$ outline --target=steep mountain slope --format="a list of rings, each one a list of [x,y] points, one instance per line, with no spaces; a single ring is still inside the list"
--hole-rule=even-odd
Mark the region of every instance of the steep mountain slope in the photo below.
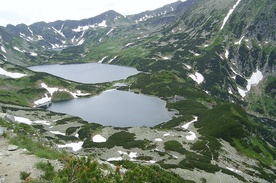
[[[38,83],[54,81],[55,85],[64,87],[68,85],[71,90],[82,88],[94,94],[112,85],[102,86],[81,86],[65,81],[59,82],[44,74],[35,74],[14,65],[7,64],[11,62],[21,65],[32,65],[46,63],[76,63],[93,62],[122,65],[135,67],[142,72],[125,80],[127,86],[118,87],[121,90],[129,90],[157,96],[168,102],[168,108],[178,111],[173,119],[165,123],[158,125],[153,128],[139,129],[134,128],[124,129],[112,129],[86,124],[73,129],[66,128],[75,132],[65,134],[62,138],[65,142],[78,140],[83,141],[83,147],[89,152],[101,152],[96,148],[105,148],[106,152],[99,155],[100,159],[107,159],[108,154],[119,151],[116,146],[120,146],[127,152],[138,146],[138,152],[143,155],[142,160],[156,159],[158,164],[165,169],[169,169],[183,176],[190,175],[192,180],[204,182],[205,177],[211,182],[219,181],[222,176],[231,182],[273,182],[276,177],[275,131],[276,105],[275,99],[276,31],[276,2],[272,0],[188,0],[184,2],[179,1],[156,10],[126,17],[113,11],[109,11],[93,18],[79,21],[58,21],[51,23],[40,22],[29,26],[23,25],[0,27],[0,51],[1,67],[9,71],[18,71],[31,75],[14,81],[9,78],[1,79],[3,89],[0,99],[2,103],[8,103],[7,95],[13,105],[31,106],[31,102],[46,92],[44,88],[39,88]],[[93,141],[92,136],[99,131],[108,136],[107,142],[99,143]],[[190,130],[184,124],[189,122],[196,122]],[[202,171],[206,173],[200,180],[196,175]],[[196,140],[189,140],[193,134],[197,136]],[[16,95],[15,91],[20,91],[20,96]],[[71,135],[76,132],[80,137]],[[31,82],[35,78],[36,86]],[[10,87],[17,90],[9,91]],[[22,92],[19,87],[25,87]],[[27,100],[21,101],[26,96]]]

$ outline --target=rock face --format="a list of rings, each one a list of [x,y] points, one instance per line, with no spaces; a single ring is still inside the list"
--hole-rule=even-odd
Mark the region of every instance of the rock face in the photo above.
[[[9,145],[8,147],[8,151],[16,151],[18,148],[18,146],[14,145]]]

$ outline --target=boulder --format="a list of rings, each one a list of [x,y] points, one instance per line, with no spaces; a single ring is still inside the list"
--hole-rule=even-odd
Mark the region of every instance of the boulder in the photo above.
[[[14,151],[18,149],[18,146],[14,145],[9,145],[8,147],[8,151]]]

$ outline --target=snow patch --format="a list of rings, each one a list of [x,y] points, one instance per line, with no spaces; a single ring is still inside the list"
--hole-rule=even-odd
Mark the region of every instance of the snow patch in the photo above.
[[[37,35],[38,40],[44,40],[44,39],[41,35]]]
[[[81,142],[74,143],[70,143],[63,145],[58,145],[59,148],[63,148],[70,147],[74,150],[72,151],[77,151],[81,149],[83,144],[83,141],[79,141]]]
[[[59,34],[63,37],[65,38],[65,36],[61,31],[61,30],[58,30],[53,27],[52,28],[54,31],[55,32]],[[63,25],[61,28],[62,29]]]
[[[247,91],[242,89],[238,87],[237,87],[239,94],[244,98],[246,95]]]
[[[98,135],[100,134],[96,135],[92,138],[93,142],[99,143],[103,142],[106,142],[106,139],[100,135]]]
[[[1,45],[1,49],[5,54],[6,52],[6,51],[4,47],[2,46]]]
[[[196,115],[193,120],[189,122],[182,126],[182,128],[187,129],[188,129],[189,125],[197,121],[198,121],[198,117]]]
[[[170,133],[167,133],[162,136],[164,137],[170,136]]]
[[[160,138],[156,138],[155,141],[157,142],[161,142],[164,141]]]
[[[240,40],[239,41],[234,43],[236,45],[241,45],[241,43],[245,36],[242,36]]]
[[[200,56],[200,54],[190,50],[188,51],[193,54],[195,56]]]
[[[15,73],[9,72],[0,67],[0,75],[4,75],[8,77],[15,78],[13,79],[21,78],[27,75],[25,74],[19,73]]]
[[[128,43],[124,46],[127,47],[134,44],[135,43]]]
[[[41,83],[41,87],[46,89],[52,96],[54,92],[59,90],[57,89],[59,88],[52,87],[54,88],[48,87],[45,83]]]
[[[45,125],[50,126],[52,124],[44,120],[35,120],[37,121],[33,121],[33,123]]]
[[[129,156],[132,161],[134,158],[137,158],[137,152],[131,152],[130,151]]]
[[[111,30],[105,35],[109,35],[114,29],[115,28],[111,28]]]
[[[227,169],[231,171],[239,174],[243,172],[236,169],[228,167],[226,167]]]
[[[201,84],[204,80],[204,79],[203,75],[197,72],[194,74],[189,74],[189,77],[193,79],[193,80],[199,84]]]
[[[263,75],[262,72],[257,69],[257,71],[253,73],[251,77],[248,80],[247,78],[247,83],[248,83],[246,87],[246,90],[244,90],[238,87],[238,91],[241,96],[244,97],[246,96],[246,93],[250,91],[253,84],[253,86],[259,85],[257,84],[263,79]]]
[[[192,67],[189,65],[187,64],[183,64],[190,70]]]
[[[30,28],[29,26],[28,29],[33,36],[33,32]]]
[[[108,163],[110,161],[120,161],[124,159],[121,157],[114,157],[113,158],[109,158],[107,159]]]
[[[115,60],[118,56],[115,56],[115,57],[108,61],[108,63],[110,63]]]
[[[128,155],[128,153],[126,152],[120,151],[119,149],[118,153],[121,155]]]
[[[188,132],[189,134],[190,135],[186,135],[186,139],[192,141],[196,139],[197,137],[195,133],[191,131]],[[198,121],[198,117],[196,115],[193,120],[189,122],[182,126],[183,129],[188,129],[190,124],[194,123],[194,122]]]
[[[93,28],[96,26],[94,25],[88,25],[84,26],[79,26],[75,29],[72,29],[72,31],[76,32],[80,32],[88,30],[89,28]]]
[[[228,90],[228,91],[230,94],[234,94],[233,93],[230,87]]]
[[[20,50],[18,47],[14,46],[13,48],[18,51],[24,53],[24,51]]]
[[[31,125],[32,123],[32,121],[30,119],[22,117],[14,116],[15,121],[17,121],[17,122],[26,124]]]
[[[197,138],[195,133],[191,131],[189,131],[189,135],[186,136],[186,139],[192,141],[196,139]]]
[[[161,57],[165,60],[169,60],[171,58],[164,56],[166,57]]]
[[[230,9],[228,13],[225,18],[224,17],[223,23],[220,29],[221,31],[223,29],[226,23],[230,16],[233,12],[240,2],[242,0],[238,0],[235,5],[234,5],[232,9]]]
[[[40,124],[49,126],[52,124],[44,120],[39,120],[31,121],[30,119],[22,117],[14,116],[15,121],[17,121],[17,122],[26,124],[31,125],[34,123],[36,124]]]
[[[51,131],[49,132],[54,134],[66,136],[66,134],[58,131]]]
[[[108,56],[103,57],[99,62],[98,60],[98,63],[102,63]]]
[[[228,59],[229,57],[229,51],[227,49],[225,52],[225,58]]]
[[[37,56],[38,54],[34,52],[30,52],[31,56]]]
[[[106,22],[106,20],[103,20],[102,22],[97,25],[100,27],[107,27]]]
[[[256,85],[263,79],[263,75],[262,72],[257,69],[257,71],[252,74],[251,78],[247,80],[248,82],[248,83],[247,87],[246,87],[249,92],[250,90],[252,85]]]
[[[51,97],[47,97],[49,96],[47,94],[43,95],[46,96],[38,100],[34,101],[34,104],[38,106],[38,105],[45,104],[51,102]]]
[[[84,43],[85,39],[84,38],[80,40],[77,45],[82,45]]]

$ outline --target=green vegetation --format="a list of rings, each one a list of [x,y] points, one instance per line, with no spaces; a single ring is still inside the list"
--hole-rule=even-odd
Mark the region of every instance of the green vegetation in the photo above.
[[[29,177],[31,173],[30,173],[23,171],[21,172],[20,173],[20,180],[25,180]]]
[[[198,88],[193,85],[190,81],[185,81],[188,79],[183,79],[182,75],[179,75],[178,73],[170,71],[160,71],[158,72],[154,72],[150,74],[141,73],[128,79],[131,83],[130,89],[136,91],[134,90],[138,90],[145,94],[148,94],[158,96],[163,98],[167,98],[172,97],[176,95],[183,96],[184,98],[201,100],[209,101],[213,101],[207,94]]]
[[[84,138],[90,139],[92,134],[94,133],[92,132],[94,132],[102,127],[102,125],[94,123],[90,123],[86,124],[82,126],[81,127],[79,131],[78,130],[79,138],[82,140],[86,139]]]
[[[217,160],[218,159],[221,146],[217,138],[209,136],[202,136],[191,146],[191,150],[198,152],[204,156],[210,158],[208,159],[212,159]]]
[[[232,142],[233,138],[239,138],[237,139],[248,137],[251,132],[253,128],[252,124],[249,120],[246,113],[239,105],[233,104],[224,104],[214,107],[213,109],[207,110],[205,114],[200,116],[198,122],[194,124],[195,126],[196,127],[201,129],[197,130],[202,134],[207,135],[218,138],[221,138],[229,142]]]
[[[169,171],[165,171],[158,166],[145,166],[133,163],[134,162],[125,161],[121,161],[116,163],[116,165],[120,165],[128,170],[124,176],[124,180],[127,182],[142,182],[161,183],[173,182],[176,183],[192,183],[193,181],[188,180],[184,180],[178,175]]]
[[[51,101],[52,99],[52,103],[53,102],[59,101],[72,99],[75,97],[71,96],[73,95],[65,91],[57,91],[53,93],[52,97]]]
[[[135,147],[143,149],[147,147],[146,146],[150,143],[146,140],[135,140],[135,134],[124,131],[120,131],[120,132],[115,133],[108,138],[106,142],[98,143],[96,143],[88,139],[85,140],[83,146],[85,148],[95,147],[102,148],[111,148],[115,146],[121,146],[126,149],[135,148]]]
[[[30,153],[35,155],[38,157],[50,159],[57,159],[65,152],[59,152],[49,146],[52,145],[44,141],[43,142],[40,136],[33,127],[26,124],[19,123],[19,124],[14,123],[1,120],[0,121],[0,125],[7,128],[9,130],[13,130],[15,134],[18,134],[15,136],[9,136],[5,137],[9,140],[10,143],[18,146],[23,149],[27,149]]]
[[[190,115],[186,115],[179,117],[175,117],[171,120],[167,122],[163,123],[160,124],[155,126],[155,128],[164,129],[171,129],[182,124],[183,124],[184,121],[190,121],[194,118]],[[172,104],[168,105],[171,106],[171,105]]]
[[[41,180],[42,179],[46,181],[52,181],[56,174],[55,170],[52,164],[51,164],[48,160],[46,164],[46,162],[39,161],[41,162],[37,162],[35,165],[36,168],[43,171],[45,173],[41,176]]]
[[[184,154],[186,150],[184,149],[182,144],[180,142],[172,140],[173,141],[166,141],[164,144],[164,149],[169,151],[173,151],[177,152],[181,154]]]
[[[35,155],[38,157],[49,159],[56,159],[62,154],[53,148],[48,147],[40,142],[38,141],[33,141],[34,137],[28,136],[26,135],[28,134],[22,134],[15,137],[11,138],[10,139],[10,143],[11,143],[18,146],[23,149],[27,149],[30,153]]]
[[[76,127],[70,127],[66,129],[66,135],[70,135],[76,132],[76,130],[80,128],[80,126]]]
[[[102,171],[108,168],[89,157],[88,158],[82,157],[80,158],[72,156],[64,156],[59,160],[64,164],[64,168],[57,171],[55,171],[53,165],[50,163],[39,162],[36,167],[41,170],[45,173],[37,180],[31,180],[34,182],[50,182],[59,183],[61,182],[66,183],[70,183],[72,182],[81,183],[85,182],[88,183],[92,182],[107,183],[111,182],[116,183],[142,182],[161,183],[167,183],[171,182],[176,183],[191,183],[194,181],[183,180],[179,175],[166,171],[165,171],[157,166],[144,166],[140,165],[127,161],[116,162],[116,170],[109,168],[107,174]],[[120,172],[121,167],[128,169],[124,174]]]

